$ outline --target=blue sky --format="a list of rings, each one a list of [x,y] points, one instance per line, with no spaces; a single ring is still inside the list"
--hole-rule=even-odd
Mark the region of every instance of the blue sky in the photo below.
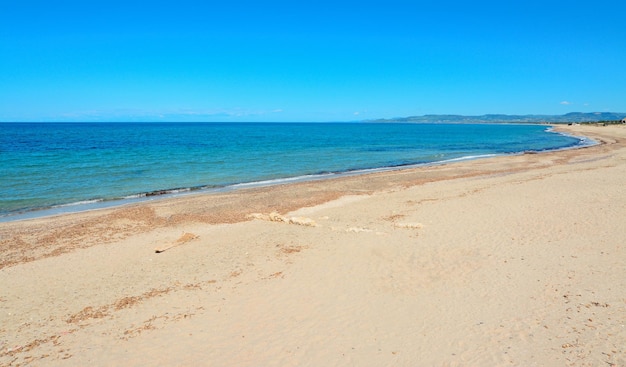
[[[626,4],[623,0],[569,1],[377,1],[189,1],[59,1],[0,0],[0,121],[343,121],[429,114],[554,114],[601,111],[626,112]]]

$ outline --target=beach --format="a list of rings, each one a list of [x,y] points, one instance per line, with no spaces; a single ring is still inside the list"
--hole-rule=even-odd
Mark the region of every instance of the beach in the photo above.
[[[245,189],[217,194],[196,194],[86,212],[0,224],[0,366],[149,365],[198,366],[626,366],[626,126],[556,126],[557,130],[590,137],[602,144],[580,149],[497,157],[316,181]]]

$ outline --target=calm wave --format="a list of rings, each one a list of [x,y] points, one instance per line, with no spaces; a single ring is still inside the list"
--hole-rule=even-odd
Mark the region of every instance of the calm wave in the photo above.
[[[46,123],[14,124],[0,124],[0,219],[9,220],[17,214],[47,208],[64,208],[85,209],[102,206],[103,201],[115,206],[121,200],[144,200],[148,197],[199,190],[242,187],[246,185],[269,184],[304,178],[322,178],[332,174],[440,162],[484,156],[567,148],[589,143],[579,138],[548,132],[546,126],[534,125],[485,124],[381,124],[347,123],[316,124],[304,123],[254,123],[240,124],[198,123],[82,123],[70,124]]]

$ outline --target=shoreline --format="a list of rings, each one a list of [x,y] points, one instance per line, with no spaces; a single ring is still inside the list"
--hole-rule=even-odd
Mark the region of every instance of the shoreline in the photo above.
[[[315,173],[302,176],[287,177],[269,180],[237,183],[214,187],[204,186],[171,188],[161,189],[154,191],[138,193],[126,197],[87,199],[78,202],[59,204],[48,207],[20,209],[14,212],[0,214],[0,223],[34,219],[106,209],[114,209],[135,204],[166,199],[173,199],[189,195],[212,195],[226,193],[247,188],[262,188],[295,183],[327,180],[383,172],[387,172],[450,164],[472,160],[503,156],[511,156],[523,154],[539,154],[590,147],[597,144],[594,140],[583,136],[579,136],[558,132],[558,125],[541,124],[550,132],[567,136],[579,140],[578,144],[571,146],[544,150],[540,151],[528,150],[510,153],[496,153],[466,156],[439,161],[392,166],[388,166],[333,172]]]
[[[214,195],[196,194],[94,211],[0,223],[0,283],[6,285],[0,295],[0,364],[10,366],[33,364],[49,366],[92,365],[283,365],[625,365],[626,275],[624,237],[626,153],[626,127],[558,126],[558,130],[594,138],[601,143],[587,148],[497,157],[324,180],[245,189]]]
[[[319,205],[347,195],[371,195],[379,191],[394,190],[432,182],[492,174],[506,174],[536,167],[524,165],[524,157],[531,156],[544,157],[550,161],[553,155],[564,154],[563,160],[593,148],[612,143],[611,139],[599,134],[594,135],[594,129],[584,130],[567,127],[555,126],[555,131],[570,132],[584,131],[598,144],[576,148],[550,151],[537,154],[522,153],[495,156],[481,159],[387,170],[371,173],[331,177],[318,180],[245,188],[212,193],[195,192],[169,197],[158,197],[153,200],[140,200],[136,202],[84,211],[66,212],[45,216],[38,216],[21,220],[0,221],[0,239],[11,238],[3,227],[9,228],[9,232],[14,228],[25,228],[29,233],[31,225],[38,230],[48,230],[68,226],[86,228],[102,221],[114,221],[118,218],[129,217],[133,220],[140,220],[140,216],[149,216],[151,220],[163,225],[191,221],[196,221],[208,224],[228,224],[249,221],[249,215],[258,212],[289,212],[303,207]],[[59,235],[51,253],[64,252],[64,241],[75,241],[67,235]],[[0,256],[0,268],[16,262],[13,256]],[[157,211],[165,208],[168,214],[167,221],[163,221]],[[286,198],[283,203],[272,202],[271,196]],[[50,243],[30,243],[36,247],[49,247]],[[501,165],[501,160],[511,160],[512,166]],[[497,167],[492,172],[488,166],[492,164]],[[22,256],[26,258],[38,259],[38,256]],[[118,230],[115,225],[107,230],[112,231]],[[483,171],[475,171],[474,166],[478,167]],[[204,203],[210,206],[204,207],[198,203]],[[14,249],[18,248],[15,244],[9,247]],[[303,192],[311,196],[302,197]]]
[[[237,183],[223,186],[213,187],[199,186],[201,187],[165,189],[136,194],[120,198],[84,200],[80,202],[55,205],[50,207],[27,209],[20,210],[15,213],[8,213],[0,216],[0,223],[45,218],[61,215],[108,209],[115,209],[130,205],[166,199],[174,199],[190,195],[215,195],[253,188],[265,188],[282,185],[338,179],[346,177],[365,175],[382,172],[389,172],[410,169],[415,169],[432,166],[449,164],[477,159],[481,159],[500,156],[527,154],[527,151],[510,154],[488,154],[477,156],[471,156],[426,163],[410,164],[398,166],[390,166],[375,168],[352,170],[337,172],[322,173],[260,181]],[[544,152],[583,148],[586,146],[575,146],[577,147],[561,148]]]

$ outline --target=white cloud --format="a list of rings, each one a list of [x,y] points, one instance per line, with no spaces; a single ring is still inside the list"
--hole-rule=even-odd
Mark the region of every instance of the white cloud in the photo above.
[[[562,105],[571,105],[572,103],[568,101],[563,101],[559,103]]]
[[[354,112],[354,114],[355,116],[360,115],[360,112],[356,111],[358,112]]]
[[[106,121],[112,122],[117,121],[129,122],[138,121],[172,121],[176,122],[195,121],[253,121],[261,119],[276,118],[284,113],[284,110],[279,108],[263,110],[261,109],[250,109],[238,107],[232,108],[198,108],[200,109],[186,108],[156,109],[131,109],[119,108],[70,111],[53,116],[32,118],[24,121],[78,121],[83,122]]]

